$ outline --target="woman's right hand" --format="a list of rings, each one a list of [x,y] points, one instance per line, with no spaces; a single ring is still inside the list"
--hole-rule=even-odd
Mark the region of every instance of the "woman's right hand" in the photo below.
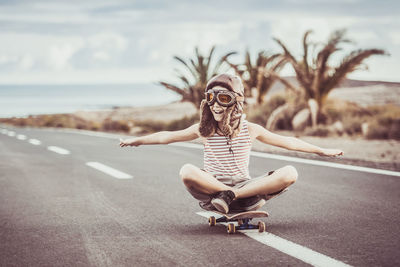
[[[140,144],[139,140],[137,139],[139,138],[133,138],[125,139],[125,140],[121,138],[120,139],[120,147],[133,146],[139,146]]]

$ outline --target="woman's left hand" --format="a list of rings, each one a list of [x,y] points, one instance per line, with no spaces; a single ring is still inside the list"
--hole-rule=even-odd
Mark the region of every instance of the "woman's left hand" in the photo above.
[[[344,154],[342,150],[338,149],[322,149],[320,153],[318,153],[319,155],[324,156],[334,157],[338,156],[342,156]]]

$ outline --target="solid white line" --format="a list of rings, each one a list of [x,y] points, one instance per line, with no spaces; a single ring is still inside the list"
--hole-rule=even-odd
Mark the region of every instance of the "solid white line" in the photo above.
[[[40,145],[41,143],[42,142],[36,139],[29,139],[29,143],[31,143],[33,145]]]
[[[17,135],[17,139],[22,140],[26,140],[27,138],[25,135],[19,134]]]
[[[49,146],[47,149],[51,151],[59,154],[66,155],[70,154],[70,151],[66,150],[66,149],[55,146]]]
[[[300,260],[311,265],[316,266],[325,266],[329,267],[332,266],[349,267],[349,265],[305,247],[292,242],[267,232],[262,233],[252,230],[237,230],[240,232],[253,239],[261,243],[271,247]],[[197,212],[198,215],[208,218],[211,216],[219,215],[212,212],[202,211],[204,212]]]
[[[363,172],[400,177],[400,172],[372,168],[335,163],[331,162],[314,160],[294,157],[278,155],[266,153],[261,152],[251,151],[251,155],[257,157],[272,159],[285,161],[292,162],[296,162],[306,164],[336,168],[349,170]],[[180,143],[174,143],[169,145],[181,147],[200,149],[203,149],[203,146],[198,144],[188,143],[178,142]]]
[[[276,249],[286,254],[296,258],[304,262],[314,266],[328,267],[341,266],[351,266],[310,249],[294,243],[267,232],[261,233],[256,232],[252,231],[246,231],[244,234],[253,239],[261,243]]]
[[[130,175],[115,169],[105,165],[98,162],[87,162],[86,165],[103,172],[109,175],[118,179],[131,179],[134,178]]]
[[[349,170],[356,171],[372,173],[392,176],[396,176],[400,177],[400,172],[371,168],[358,166],[348,165],[330,162],[299,158],[286,156],[277,155],[266,153],[256,152],[252,151],[251,155],[259,157],[280,160],[285,161],[302,163],[306,164],[336,168]]]

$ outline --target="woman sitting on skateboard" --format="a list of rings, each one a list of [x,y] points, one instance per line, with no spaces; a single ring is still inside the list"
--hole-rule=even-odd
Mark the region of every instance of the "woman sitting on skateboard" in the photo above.
[[[200,137],[204,145],[204,169],[200,168],[191,164],[185,164],[180,171],[180,176],[187,189],[194,197],[200,201],[200,206],[205,209],[210,210],[216,209],[221,212],[255,210],[262,206],[269,198],[285,189],[297,180],[298,174],[295,168],[289,165],[255,178],[250,177],[248,168],[252,143],[256,139],[264,143],[296,151],[314,153],[324,156],[336,156],[344,154],[340,149],[324,149],[293,137],[288,137],[275,134],[256,124],[248,122],[243,114],[244,92],[243,85],[239,77],[228,74],[220,74],[210,80],[205,89],[205,98],[201,104],[200,123],[195,124],[183,130],[175,131],[164,131],[141,137],[130,138],[125,140],[120,140],[120,147],[154,144],[168,144],[174,142],[190,141]]]

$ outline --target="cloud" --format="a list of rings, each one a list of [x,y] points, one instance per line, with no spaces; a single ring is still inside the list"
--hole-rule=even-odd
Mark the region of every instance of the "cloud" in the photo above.
[[[400,31],[393,31],[389,32],[389,35],[393,43],[393,44],[398,45],[400,45]]]
[[[270,2],[256,0],[242,1],[234,0],[228,5],[221,2],[199,2],[173,1],[166,4],[159,0],[146,2],[93,0],[79,2],[40,0],[42,1],[16,1],[0,5],[0,63],[3,75],[13,77],[26,74],[27,80],[37,80],[29,73],[36,73],[39,77],[46,79],[44,73],[48,72],[47,81],[52,81],[55,74],[58,79],[72,82],[84,80],[80,75],[84,73],[89,77],[97,77],[108,69],[117,70],[119,80],[132,80],[133,76],[140,80],[150,76],[142,73],[152,73],[164,77],[173,77],[172,71],[177,65],[173,58],[174,54],[186,58],[194,58],[194,48],[198,46],[202,54],[207,54],[213,45],[217,46],[215,53],[216,58],[233,50],[241,54],[234,59],[243,59],[244,50],[248,48],[253,55],[261,49],[269,50],[275,52],[281,51],[280,47],[272,41],[272,37],[279,37],[297,56],[302,54],[301,40],[305,31],[309,29],[315,30],[310,39],[317,41],[326,41],[332,31],[339,28],[348,28],[348,36],[358,44],[345,49],[372,47],[388,49],[393,56],[385,59],[394,70],[399,69],[400,55],[400,39],[397,29],[400,25],[396,15],[392,15],[398,5],[394,0],[386,5],[379,5],[369,0],[341,0],[335,2],[323,0],[312,0],[306,1],[290,0]],[[383,74],[374,66],[383,60],[370,60],[370,71],[364,77],[372,77]],[[142,76],[130,75],[128,69],[144,75]],[[116,80],[106,75],[103,80]],[[392,77],[399,76],[390,70]],[[62,74],[69,79],[61,79]],[[129,75],[125,79],[121,74]],[[188,12],[194,9],[198,12]]]
[[[127,39],[120,34],[113,32],[101,32],[90,36],[87,40],[90,47],[94,49],[102,49],[111,50],[124,51],[127,47],[128,42]]]
[[[30,54],[25,54],[21,59],[19,63],[19,67],[23,70],[29,70],[33,67],[35,62],[34,57]]]
[[[80,42],[75,42],[67,43],[59,45],[54,45],[50,47],[49,51],[48,60],[48,64],[50,68],[58,70],[64,69],[70,67],[71,67],[69,62],[73,55],[77,53],[84,46],[84,42],[82,41],[78,41]]]
[[[96,60],[104,61],[108,61],[112,58],[111,57],[107,52],[103,51],[98,51],[93,54],[93,58]]]

